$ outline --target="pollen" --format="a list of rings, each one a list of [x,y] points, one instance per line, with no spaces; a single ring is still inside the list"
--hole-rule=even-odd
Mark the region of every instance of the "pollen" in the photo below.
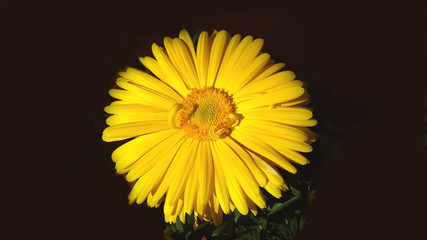
[[[172,117],[172,125],[185,131],[187,135],[195,139],[203,141],[214,140],[225,137],[232,131],[233,127],[237,125],[241,119],[241,115],[236,114],[236,109],[232,99],[227,93],[222,90],[210,87],[206,87],[202,89],[193,89],[187,97],[183,99],[182,103],[175,106],[171,109]]]

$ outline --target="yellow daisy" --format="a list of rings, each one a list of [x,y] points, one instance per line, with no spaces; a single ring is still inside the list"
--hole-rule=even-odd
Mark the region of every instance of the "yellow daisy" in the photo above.
[[[158,207],[164,201],[165,222],[175,222],[177,217],[185,223],[185,213],[192,214],[203,220],[212,220],[217,225],[222,222],[222,214],[236,209],[244,216],[251,210],[256,215],[257,207],[265,208],[266,204],[260,186],[279,199],[282,192],[288,189],[276,167],[282,168],[293,174],[297,171],[293,164],[307,165],[308,161],[300,152],[312,152],[311,144],[317,136],[307,128],[316,125],[316,120],[312,119],[312,111],[304,107],[309,99],[301,81],[295,79],[295,73],[281,70],[286,64],[274,62],[267,53],[262,53],[263,39],[253,39],[252,35],[244,38],[238,34],[232,37],[225,31],[216,31],[210,35],[206,32],[202,32],[195,47],[187,30],[182,30],[177,38],[165,37],[164,48],[155,44],[151,45],[154,58],[146,57],[139,59],[155,76],[133,68],[120,73],[116,83],[121,89],[111,89],[108,94],[117,99],[104,109],[111,115],[106,121],[109,126],[104,130],[102,138],[107,142],[132,139],[115,150],[112,155],[118,173],[125,174],[127,181],[135,183],[129,195],[130,203],[146,203],[151,207]]]

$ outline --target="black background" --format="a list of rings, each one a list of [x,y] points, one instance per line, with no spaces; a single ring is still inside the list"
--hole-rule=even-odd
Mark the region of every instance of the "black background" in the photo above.
[[[371,4],[320,1],[316,3],[263,1],[238,3],[216,1],[188,3],[116,1],[112,3],[89,1],[0,1],[0,13],[3,96],[6,146],[12,157],[5,157],[3,167],[6,228],[17,237],[40,236],[50,239],[114,239],[162,239],[163,223],[161,212],[142,206],[127,206],[128,186],[123,178],[115,174],[109,155],[119,143],[103,144],[100,140],[105,118],[103,109],[110,101],[107,95],[119,70],[127,66],[139,67],[137,56],[151,56],[150,48],[153,42],[161,44],[164,36],[176,37],[184,25],[191,34],[202,28],[209,31],[225,29],[232,34],[250,35],[265,39],[264,51],[271,54],[276,61],[288,63],[286,68],[296,72],[298,79],[307,82],[320,131],[325,137],[319,140],[322,161],[316,164],[316,198],[306,211],[311,222],[295,239],[412,239],[422,232],[426,221],[423,197],[426,182],[424,173],[426,124],[421,120],[425,114],[426,79],[422,69],[426,67],[425,5]]]

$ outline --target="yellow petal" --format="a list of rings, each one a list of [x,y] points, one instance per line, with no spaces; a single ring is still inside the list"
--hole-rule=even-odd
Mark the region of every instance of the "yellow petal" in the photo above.
[[[231,78],[231,76],[234,71],[235,65],[237,65],[238,60],[240,60],[242,54],[243,55],[244,55],[244,51],[248,50],[249,47],[252,42],[253,38],[252,36],[248,36],[243,39],[243,40],[239,42],[237,46],[232,53],[229,58],[229,59],[225,65],[224,63],[224,69],[221,73],[223,74],[218,78],[221,78],[219,87],[224,86],[221,88],[226,88],[226,86],[228,82]]]
[[[195,88],[195,82],[197,81],[196,76],[194,64],[192,60],[188,49],[185,44],[182,40],[177,38],[173,39],[166,37],[164,40],[164,44],[169,58],[176,70],[182,78],[182,80],[188,88]]]
[[[183,40],[187,45],[189,50],[190,50],[191,54],[192,57],[194,62],[196,62],[196,59],[195,48],[191,37],[187,30],[183,29],[184,30],[181,30],[179,34],[179,38]]]
[[[192,139],[188,139],[181,147],[177,153],[177,154],[173,163],[177,163],[170,167],[173,168],[173,172],[171,176],[174,180],[171,183],[168,189],[168,192],[166,196],[165,202],[172,205],[176,203],[183,193],[185,185],[189,176],[190,171],[193,167],[195,159],[195,149],[197,145],[196,140]]]
[[[135,202],[142,188],[144,183],[141,181],[137,181],[139,182],[136,182],[128,196],[129,202],[129,204],[131,204]]]
[[[152,44],[152,51],[158,63],[158,65],[163,72],[166,78],[167,78],[167,82],[163,78],[164,81],[178,91],[178,92],[183,93],[188,92],[187,87],[185,83],[177,71],[175,67],[171,62],[169,58],[164,49],[160,47],[156,44]],[[186,94],[182,95],[181,93],[181,96],[186,96]]]
[[[110,126],[104,129],[102,137],[103,141],[108,142],[117,141],[127,139],[133,137],[139,136],[145,134],[152,133],[164,130],[170,129],[169,123],[167,121],[158,121],[144,122],[128,123]]]
[[[130,94],[136,95],[139,97],[137,104],[148,105],[163,109],[170,109],[176,102],[163,94],[159,94],[154,92],[148,91],[132,84],[127,83],[123,82],[118,83],[119,86],[124,88]]]
[[[177,91],[177,89],[174,89],[174,88],[170,81],[163,71],[157,60],[151,57],[140,57],[139,59],[142,64],[153,73],[153,74],[167,85],[177,92],[181,97],[184,96],[186,96],[181,92]]]
[[[180,198],[177,203],[173,206],[170,206],[165,203],[164,207],[165,221],[171,223],[175,223],[178,216],[179,215],[181,214],[184,202],[183,204],[183,198]],[[183,222],[181,218],[180,217],[181,222]],[[184,221],[185,223],[185,219],[184,217]]]
[[[278,145],[276,148],[279,152],[293,162],[301,165],[305,165],[309,163],[308,159],[300,153],[295,151],[295,150],[290,149],[283,146]]]
[[[147,205],[150,207],[155,208],[153,207],[157,208],[160,207],[161,203],[153,201],[153,195],[151,191],[148,195],[147,200]],[[153,189],[152,191],[154,191]]]
[[[186,223],[185,212],[183,208],[179,211],[178,210],[179,214],[178,217],[180,218],[181,222],[185,224]]]
[[[196,67],[199,80],[200,84],[201,87],[205,87],[207,83],[207,76],[209,61],[210,56],[209,41],[208,33],[204,30],[199,36],[197,46],[197,52],[196,56],[197,58]]]
[[[178,51],[181,57],[181,60],[183,64],[185,71],[183,69],[183,74],[187,77],[191,83],[192,81],[192,86],[197,87],[195,88],[200,88],[200,84],[198,78],[194,60],[189,51],[188,47],[183,40],[176,38],[173,41],[175,47]]]
[[[183,211],[184,211],[190,215],[193,211],[195,207],[197,195],[197,191],[200,187],[199,186],[198,175],[203,173],[199,172],[200,168],[200,162],[204,160],[202,159],[197,159],[197,161],[195,161],[193,169],[191,169],[189,175],[188,180],[185,187],[184,194],[184,206]],[[197,143],[194,144],[196,144],[194,158],[199,155],[197,153],[201,151],[200,142]]]
[[[174,211],[174,209],[176,206],[177,205],[173,206],[165,202],[164,205],[163,209],[165,217],[165,219],[167,222],[171,222],[171,217],[173,216],[171,216]]]
[[[161,141],[154,141],[158,139],[151,138],[144,142],[146,145],[140,147],[146,151],[137,162],[133,164],[130,170],[126,176],[126,180],[130,182],[134,181],[138,178],[144,175],[155,167],[158,162],[165,161],[170,161],[171,159],[162,156],[170,156],[168,151],[176,151],[171,154],[175,154],[177,149],[175,147],[186,134],[181,131],[174,131],[176,132]],[[159,175],[164,175],[163,171],[159,171]],[[116,167],[120,162],[120,161],[116,163]],[[165,162],[164,167],[168,167]]]
[[[126,101],[133,104],[141,104],[145,101],[143,97],[139,96],[140,95],[133,94],[127,91],[119,89],[112,89],[107,93],[114,98],[121,100]],[[160,108],[163,106],[159,105],[157,105],[155,106]]]
[[[285,182],[284,181],[281,175],[278,171],[274,165],[271,165],[262,159],[258,156],[252,153],[250,153],[253,158],[260,169],[264,172],[268,179],[268,182],[270,182],[275,185],[278,186],[284,185]]]
[[[276,91],[270,92],[268,93],[244,102],[238,104],[237,106],[240,111],[244,110],[251,109],[277,104],[288,101],[292,100],[300,96],[305,92],[304,88],[300,87],[292,87],[294,88],[290,88],[280,89]]]
[[[154,133],[140,136],[122,145],[118,148],[112,153],[112,160],[117,163],[116,166],[117,170],[120,171],[130,166],[154,146],[169,137],[177,131],[170,129],[169,130],[161,131]]]
[[[215,191],[216,195],[221,206],[223,210],[226,215],[230,210],[230,198],[228,188],[228,186],[223,168],[221,165],[221,162],[219,154],[214,146],[212,141],[209,141],[210,145],[209,145],[214,165],[214,171]]]
[[[255,92],[263,92],[276,87],[278,86],[283,88],[283,84],[285,84],[295,79],[295,74],[291,71],[283,71],[274,74],[265,78],[258,77],[258,78],[251,82],[246,86],[235,93],[236,97],[238,97]]]
[[[133,68],[126,68],[128,69],[124,72],[120,72],[119,75],[134,83],[142,86],[146,86],[146,87],[165,94],[167,96],[171,98],[175,101],[178,102],[182,101],[182,97],[173,89],[162,81],[154,77],[149,74]]]
[[[241,54],[236,61],[230,73],[229,80],[225,85],[224,88],[229,89],[233,84],[233,82],[238,81],[240,82],[239,79],[248,69],[248,67],[254,60],[259,54],[263,45],[264,41],[263,39],[255,39],[254,41],[247,45],[246,45]],[[269,56],[267,53],[267,54],[269,59]],[[244,39],[242,42],[243,43]],[[238,48],[236,51],[237,52]]]
[[[160,201],[170,186],[171,182],[175,180],[174,178],[176,177],[175,172],[177,168],[177,164],[181,164],[180,163],[179,159],[175,158],[177,153],[188,139],[185,137],[177,143],[174,147],[174,149],[170,151],[171,156],[173,159],[173,161],[167,170],[165,171],[163,180],[162,181],[154,193],[153,197],[153,201]]]
[[[310,119],[313,115],[312,111],[310,109],[299,107],[281,107],[279,108],[270,110],[266,109],[254,109],[243,111],[241,112],[246,116],[248,116],[248,118],[255,117],[264,116],[262,117],[270,116],[274,118],[290,119],[297,120],[305,120]]]
[[[258,193],[259,188],[257,183],[254,177],[250,171],[239,156],[222,140],[219,140],[215,142],[217,146],[220,150],[224,158],[227,159],[227,165],[223,168],[233,169],[234,176],[246,191],[248,191],[252,194]]]
[[[245,195],[246,195],[261,208],[265,208],[265,202],[260,191],[259,186],[256,180],[247,166],[243,163],[242,159],[238,156],[232,148],[223,141],[219,140],[220,141],[216,141],[218,147],[227,161],[227,169],[233,176],[241,187]]]
[[[133,149],[138,149],[134,147],[136,146],[146,139],[150,134],[146,135],[144,135],[131,140],[123,144],[113,151],[112,156],[111,155],[113,162],[116,162],[122,158]],[[131,154],[132,158],[135,158],[132,160],[128,160],[132,162],[129,164],[131,164],[136,161],[139,157],[134,154]],[[167,131],[160,131],[162,132],[158,132],[158,133],[165,132]]]
[[[198,164],[196,169],[198,177],[199,187],[197,194],[197,199],[196,208],[198,213],[203,216],[205,211],[205,207],[206,207],[212,193],[213,189],[213,167],[212,156],[209,147],[209,143],[205,141],[201,142],[200,150],[197,158],[200,164]]]
[[[238,141],[240,144],[244,145],[247,149],[268,159],[281,167],[291,173],[296,173],[296,168],[290,163],[280,154],[269,145],[264,142],[259,140],[255,137],[250,135],[249,133],[242,128],[236,127],[232,133],[231,136],[234,140]]]
[[[149,193],[161,177],[161,174],[160,176],[155,174],[154,172],[149,172],[149,173],[138,179],[136,184],[141,184],[142,186],[140,190],[136,199],[136,203],[139,204],[143,203],[147,198]]]
[[[267,65],[270,60],[270,55],[266,53],[263,53],[253,60],[238,77],[234,78],[230,81],[229,80],[228,90],[230,94],[233,94],[241,88],[243,87],[251,81],[254,77],[258,75],[263,68]]]
[[[207,85],[205,86],[213,86],[215,82],[220,64],[221,64],[224,53],[227,46],[229,36],[227,32],[223,30],[216,34],[216,35],[213,42],[210,53],[209,65],[208,69],[207,80]]]
[[[256,216],[258,212],[258,209],[256,204],[247,196],[246,197],[246,202],[248,203],[248,207],[251,212]],[[265,201],[262,194],[261,195],[261,196],[264,202],[264,206],[259,208],[265,208]]]
[[[230,202],[230,206],[229,207],[231,212],[235,212],[234,211],[236,208],[233,202],[231,200]]]
[[[283,107],[301,107],[305,106],[309,103],[310,99],[309,100],[309,95],[306,91],[304,94],[299,97],[287,102],[279,104],[278,106]]]
[[[308,142],[312,143],[313,142],[319,137],[318,135],[306,127],[304,127],[294,126],[294,128],[298,129],[300,131],[304,132],[308,137]]]
[[[265,187],[266,190],[273,196],[279,199],[280,198],[282,197],[281,191],[282,190],[278,188],[270,182],[269,181]]]
[[[219,200],[213,193],[212,198],[210,201],[210,209],[209,207],[211,217],[213,221],[214,225],[219,226],[223,221],[223,212],[219,203]]]
[[[176,78],[172,77],[164,71],[158,61],[150,57],[143,57],[145,58],[140,57],[139,59],[142,64],[146,67],[156,76],[169,86],[175,91],[182,97],[184,97],[188,94],[188,90],[183,82],[177,80]]]
[[[267,182],[267,178],[265,174],[262,171],[256,164],[254,160],[249,153],[236,143],[236,142],[229,138],[225,138],[224,140],[231,149],[236,152],[237,155],[239,156],[249,169],[250,171],[257,181],[259,185],[263,187],[266,183]]]
[[[298,80],[292,80],[292,81],[278,85],[275,86],[268,90],[267,92],[275,91],[281,89],[287,88],[300,87],[304,87],[304,83],[302,81]]]
[[[274,74],[287,65],[284,63],[278,63],[274,64],[274,63],[270,65],[268,65],[266,66],[264,71],[254,79],[251,83],[254,82],[256,82],[264,79]]]
[[[240,127],[239,125],[238,130],[258,139],[266,143],[274,148],[280,146],[280,147],[289,148],[297,151],[304,152],[310,152],[312,151],[312,147],[308,144],[302,141],[295,141],[287,139],[281,136],[276,136],[272,135],[275,133],[268,132],[264,132],[256,131],[252,128],[248,128]]]
[[[127,98],[122,100],[130,99],[130,97],[137,103],[141,104],[150,105],[161,107],[165,107],[173,105],[176,102],[164,94],[145,88],[145,90],[142,86],[133,84],[128,82],[123,78],[118,78],[116,82],[118,86],[126,90],[123,94],[126,95],[117,95],[114,91],[110,90],[110,95],[116,98],[122,99],[123,97]]]
[[[168,118],[168,114],[164,112],[160,113],[143,113],[123,114],[119,114],[113,115],[107,118],[106,122],[109,126],[121,124],[134,122],[157,121],[163,120]]]
[[[306,127],[312,127],[316,125],[317,124],[317,120],[313,119],[303,120],[283,119],[277,118],[265,118],[265,120],[269,120],[283,124],[295,126]]]
[[[123,102],[121,101],[116,101],[104,108],[104,112],[111,114],[140,114],[161,113],[168,113],[170,110],[162,107],[148,105],[136,104],[127,104],[129,103],[122,104],[118,104],[118,102]]]
[[[250,128],[254,130],[268,135],[286,138],[291,140],[304,142],[309,139],[307,135],[304,131],[300,130],[295,127],[282,124],[266,120],[256,119],[251,119],[250,117],[246,117],[240,124],[241,127]]]
[[[232,38],[228,44],[226,51],[225,51],[221,66],[220,67],[215,84],[216,87],[220,88],[224,88],[225,81],[228,81],[228,76],[224,75],[224,72],[226,72],[229,70],[230,66],[229,62],[231,57],[239,44],[241,39],[241,35],[237,34],[232,37]]]
[[[109,104],[113,106],[120,105],[132,104],[126,101],[118,100],[116,100],[110,103],[112,104]]]
[[[180,220],[185,224],[185,217],[181,216],[183,215],[183,211],[182,210],[184,205],[184,201],[183,198],[179,198],[178,200],[178,204],[177,204],[173,214],[174,214],[174,216],[180,215],[179,216]],[[174,221],[176,221],[176,217],[175,216]]]
[[[230,169],[237,170],[227,164],[225,159],[229,159],[229,156],[224,154],[224,149],[222,149],[218,143],[222,141],[216,141],[212,144],[215,149],[216,149],[216,153],[218,154],[218,158],[221,163],[221,166],[224,172],[225,177],[227,182],[229,194],[230,194],[230,197],[234,204],[241,214],[245,215],[249,212],[248,208],[245,196],[244,197],[245,194],[242,189],[235,176],[233,171]]]

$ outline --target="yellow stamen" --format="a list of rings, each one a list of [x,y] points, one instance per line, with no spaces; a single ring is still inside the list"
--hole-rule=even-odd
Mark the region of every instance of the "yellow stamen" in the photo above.
[[[210,87],[206,87],[202,89],[193,89],[192,91],[183,101],[180,108],[176,109],[175,106],[171,110],[177,111],[171,115],[174,115],[175,122],[170,125],[183,129],[186,132],[188,136],[201,141],[214,140],[225,137],[231,131],[233,127],[237,125],[241,119],[241,115],[235,113],[235,107],[231,98],[222,90]]]

